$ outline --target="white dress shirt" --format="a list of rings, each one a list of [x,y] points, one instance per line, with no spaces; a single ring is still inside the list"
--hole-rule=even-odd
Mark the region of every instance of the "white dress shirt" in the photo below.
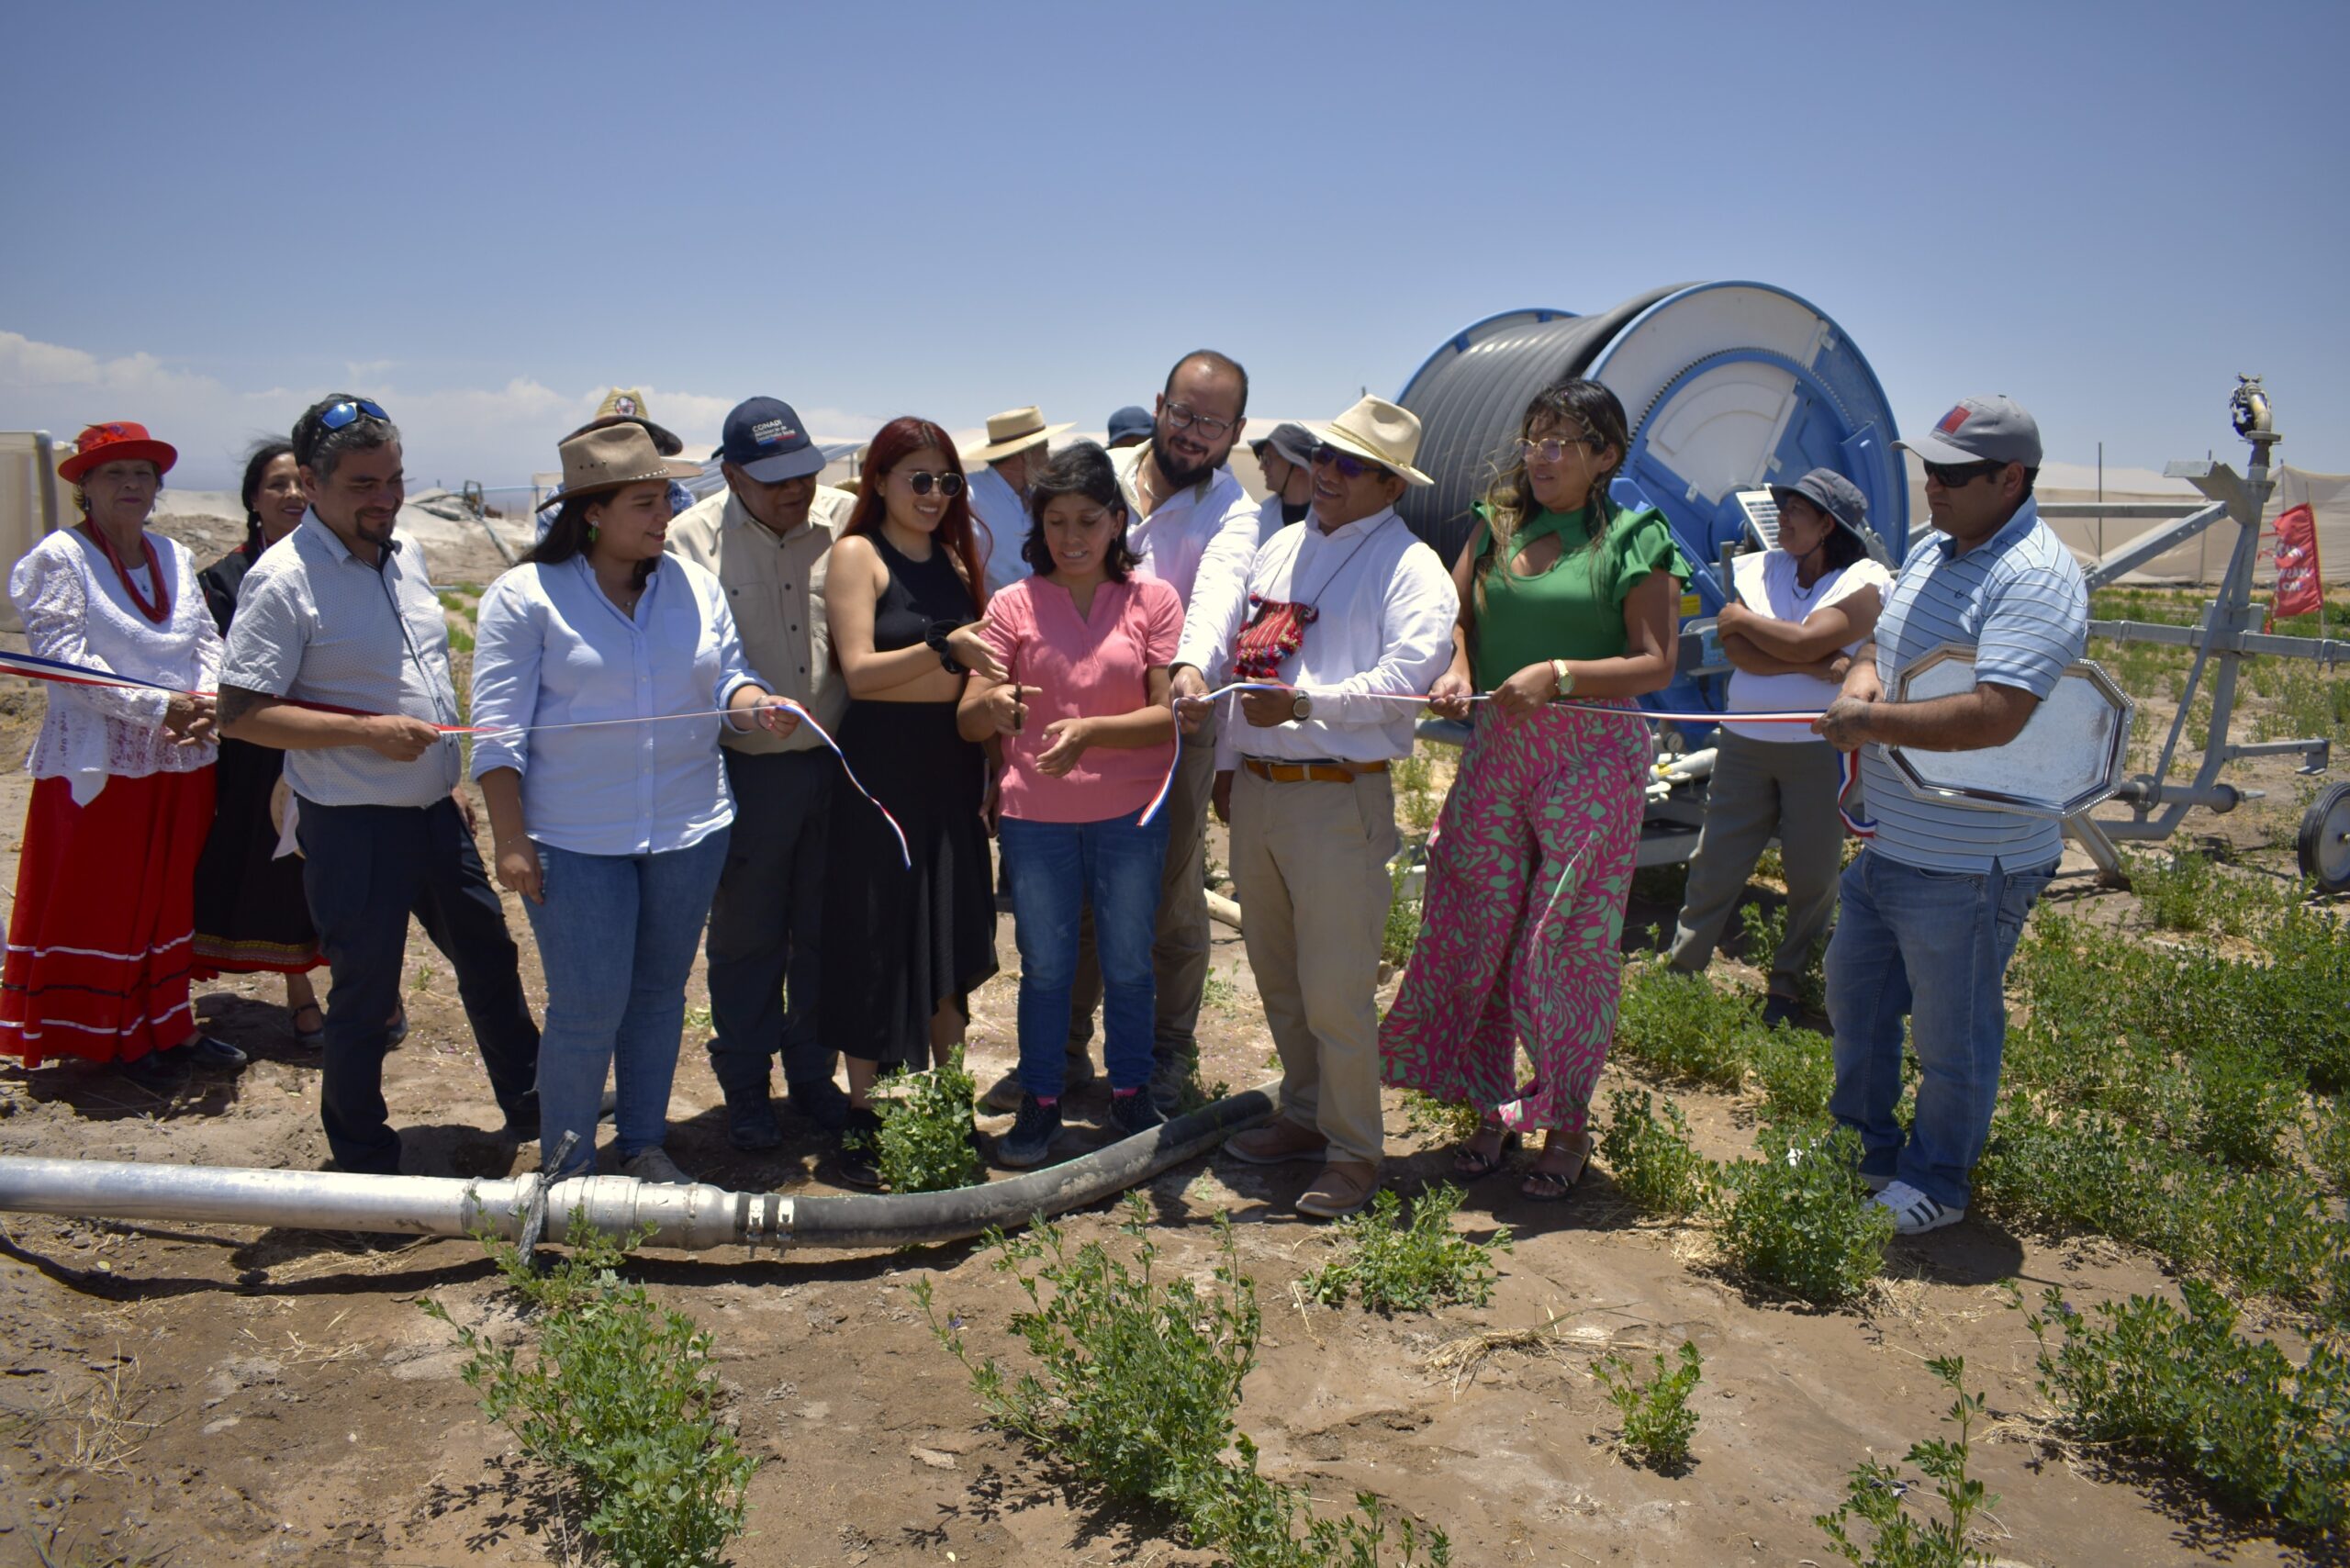
[[[1141,573],[1171,584],[1184,603],[1186,620],[1203,612],[1218,617],[1245,601],[1247,572],[1257,545],[1257,505],[1227,468],[1218,468],[1200,481],[1165,498],[1146,518],[1136,477],[1147,443],[1111,454],[1132,513],[1127,537]],[[1218,670],[1203,665],[1202,668],[1213,677]]]
[[[984,530],[979,542],[985,552],[984,572],[990,595],[1033,573],[1021,554],[1032,526],[1024,500],[990,464],[975,464],[967,475],[969,505]]]
[[[1432,550],[1416,537],[1392,508],[1326,533],[1315,519],[1280,532],[1256,555],[1238,593],[1219,606],[1214,624],[1187,617],[1177,661],[1208,672],[1207,657],[1227,664],[1250,597],[1314,605],[1317,617],[1304,629],[1300,651],[1282,659],[1281,678],[1311,693],[1312,718],[1260,729],[1238,720],[1231,734],[1242,756],[1284,760],[1390,761],[1411,754],[1418,707],[1368,694],[1423,695],[1449,664],[1459,601],[1450,575]],[[1253,534],[1256,518],[1253,506],[1245,521]]]
[[[734,811],[717,745],[722,721],[716,713],[741,686],[758,683],[742,651],[724,592],[712,574],[681,558],[664,557],[630,618],[600,589],[584,555],[552,565],[523,565],[500,577],[481,600],[474,671],[472,723],[484,726],[556,725],[599,722],[589,727],[482,735],[474,745],[473,777],[507,767],[521,772],[523,817],[530,837],[576,853],[611,857],[659,853],[688,847],[732,822]]]

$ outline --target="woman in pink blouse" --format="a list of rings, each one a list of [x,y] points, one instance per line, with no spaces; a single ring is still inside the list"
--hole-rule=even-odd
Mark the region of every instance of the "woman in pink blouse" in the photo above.
[[[1002,683],[974,674],[959,703],[958,729],[968,741],[1001,735],[1004,757],[999,839],[1009,879],[1022,971],[1018,1007],[1022,1101],[1013,1129],[997,1143],[998,1160],[1015,1169],[1042,1163],[1061,1126],[1060,1099],[1080,914],[1090,902],[1103,979],[1106,1046],[1114,1127],[1126,1137],[1161,1121],[1146,1091],[1152,1066],[1154,991],[1151,950],[1169,828],[1165,815],[1139,822],[1162,783],[1175,745],[1168,672],[1181,633],[1181,602],[1169,584],[1129,574],[1136,559],[1127,546],[1128,510],[1107,453],[1086,442],[1057,454],[1030,494],[1031,532],[1021,554],[1035,573],[990,598],[980,633],[1009,675]]]

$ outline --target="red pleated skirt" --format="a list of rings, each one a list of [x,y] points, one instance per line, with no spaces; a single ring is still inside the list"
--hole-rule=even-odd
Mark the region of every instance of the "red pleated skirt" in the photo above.
[[[62,1056],[105,1061],[129,1060],[185,1042],[194,1031],[190,1002],[195,869],[211,827],[215,772],[208,767],[194,772],[109,778],[87,805],[76,805],[65,778],[37,779],[27,815],[0,983],[0,1054],[22,1057],[28,1067]]]

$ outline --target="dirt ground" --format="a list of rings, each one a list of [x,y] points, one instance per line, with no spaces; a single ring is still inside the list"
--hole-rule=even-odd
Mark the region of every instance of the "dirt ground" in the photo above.
[[[1148,1186],[1167,1269],[1201,1273],[1214,1261],[1213,1215],[1229,1214],[1266,1314],[1262,1354],[1238,1417],[1272,1473],[1341,1505],[1360,1488],[1449,1531],[1459,1564],[1818,1564],[1829,1555],[1811,1517],[1834,1506],[1849,1468],[1944,1430],[1927,1358],[1960,1352],[1997,1420],[1975,1469],[1998,1496],[1991,1550],[2029,1564],[2296,1562],[2292,1554],[2131,1477],[2035,1439],[2031,1339],[2000,1285],[2060,1283],[2078,1302],[2172,1288],[2148,1258],[2099,1240],[2052,1244],[1975,1221],[1894,1249],[1888,1279],[1859,1310],[1818,1313],[1756,1297],[1712,1269],[1702,1232],[1638,1220],[1596,1166],[1566,1203],[1534,1204],[1501,1177],[1473,1187],[1460,1221],[1472,1234],[1506,1223],[1517,1238],[1489,1307],[1392,1318],[1300,1305],[1292,1282],[1327,1255],[1326,1231],[1292,1213],[1307,1168],[1262,1170],[1207,1156]],[[149,1226],[9,1215],[0,1230],[0,1564],[533,1564],[580,1560],[547,1484],[459,1379],[452,1333],[416,1305],[427,1294],[472,1325],[511,1315],[480,1248],[453,1238],[369,1251],[346,1236],[201,1225]],[[710,1329],[746,1450],[758,1456],[744,1565],[1192,1563],[1150,1520],[1068,1490],[979,1422],[963,1373],[929,1337],[911,1288],[927,1279],[980,1348],[1005,1352],[1016,1294],[976,1245],[894,1253],[648,1254],[641,1270],[656,1294]],[[310,1170],[326,1161],[315,1105],[316,1057],[295,1045],[273,980],[202,991],[217,1031],[253,1054],[249,1070],[162,1100],[103,1070],[0,1067],[0,1153]],[[417,1173],[506,1175],[537,1151],[505,1144],[443,961],[412,931],[407,996],[414,1032],[386,1064],[387,1092]],[[1706,1357],[1693,1469],[1675,1480],[1627,1467],[1605,1443],[1614,1417],[1587,1368],[1604,1348],[1669,1349],[1687,1338]],[[774,1158],[744,1157],[725,1143],[720,1096],[690,1025],[673,1100],[671,1151],[690,1173],[730,1189],[825,1192],[822,1147],[801,1123]],[[1203,1040],[1205,1077],[1247,1087],[1269,1077],[1270,1046],[1237,935],[1219,924]],[[2296,790],[2276,764],[2275,795],[2229,818],[2196,817],[2255,868],[2288,868]],[[1013,946],[1007,916],[997,936],[1007,970],[977,996],[968,1054],[983,1084],[1014,1058]],[[1458,1380],[1425,1364],[1450,1340],[1557,1317],[1558,1349],[1497,1351]],[[1390,1097],[1390,1182],[1408,1193],[1449,1174],[1442,1148]],[[1678,1089],[1707,1153],[1728,1158],[1751,1146],[1751,1103]],[[2051,899],[2123,918],[2130,904],[2070,861]],[[40,700],[0,700],[0,760],[22,756]],[[1088,1147],[1107,1103],[1079,1093],[1067,1148]],[[0,823],[20,823],[28,780],[0,775]],[[534,1002],[544,994],[520,908],[510,909]],[[1075,1239],[1110,1235],[1113,1217],[1099,1210],[1069,1217]],[[1635,905],[1627,941],[1671,908]]]

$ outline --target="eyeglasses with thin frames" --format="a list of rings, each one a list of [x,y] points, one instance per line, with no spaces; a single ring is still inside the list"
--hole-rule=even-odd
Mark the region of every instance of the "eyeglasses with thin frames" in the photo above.
[[[1170,429],[1176,430],[1195,429],[1202,438],[1210,442],[1220,440],[1236,427],[1234,421],[1215,417],[1201,415],[1183,403],[1169,402],[1164,405],[1162,415]]]
[[[1593,446],[1592,442],[1580,438],[1571,440],[1552,437],[1541,440],[1522,440],[1516,444],[1522,459],[1528,463],[1554,464],[1560,462],[1571,450]]]
[[[906,475],[906,482],[912,494],[918,497],[927,497],[934,487],[941,496],[950,499],[962,493],[965,487],[964,476],[951,472],[934,474],[928,471],[916,470]]]

